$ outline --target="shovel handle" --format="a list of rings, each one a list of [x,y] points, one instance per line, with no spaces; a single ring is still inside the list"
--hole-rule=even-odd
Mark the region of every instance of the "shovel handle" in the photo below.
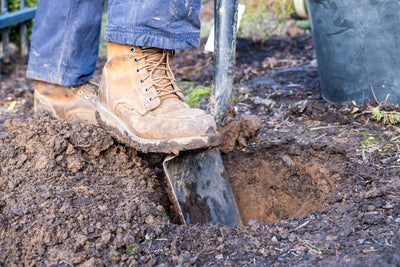
[[[214,41],[214,76],[212,94],[210,101],[209,109],[218,127],[220,126],[229,108],[232,93],[235,55],[236,47],[237,18],[238,0],[215,0],[215,35],[216,37]]]

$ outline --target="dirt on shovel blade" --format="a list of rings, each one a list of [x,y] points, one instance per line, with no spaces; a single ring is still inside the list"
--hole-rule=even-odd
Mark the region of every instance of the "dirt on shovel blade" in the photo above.
[[[272,38],[262,45],[243,39],[238,40],[233,107],[221,130],[226,138],[220,149],[244,225],[229,227],[222,225],[182,225],[171,201],[162,168],[163,155],[138,153],[133,149],[116,141],[101,129],[55,119],[45,113],[33,116],[33,86],[25,77],[26,58],[12,58],[12,64],[2,64],[0,123],[0,266],[13,266],[231,266],[400,266],[400,227],[399,130],[397,126],[374,121],[370,111],[371,105],[335,105],[324,102],[320,96],[318,75],[311,37],[307,34],[294,38],[285,36]],[[177,52],[174,65],[178,81],[191,79],[193,85],[210,85],[212,78],[212,55],[203,53],[202,48]],[[100,60],[95,79],[99,80],[104,60]],[[207,103],[208,99],[199,99],[200,106]],[[398,107],[392,106],[391,110],[399,111]]]

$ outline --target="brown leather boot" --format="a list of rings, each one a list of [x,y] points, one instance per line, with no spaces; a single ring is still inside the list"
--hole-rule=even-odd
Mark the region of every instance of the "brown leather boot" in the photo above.
[[[95,114],[98,109],[97,106],[97,96],[98,86],[90,82],[77,87],[66,87],[52,84],[40,81],[34,81],[34,107],[35,113],[39,110],[48,110],[53,116],[70,121],[77,120],[82,123],[88,125],[98,125]]]
[[[169,66],[173,51],[152,48],[144,49],[138,47],[108,42],[107,54],[108,60],[103,71],[102,81],[99,90],[99,108],[103,111],[100,115],[104,127],[109,130],[121,140],[130,144],[140,151],[149,152],[172,152],[176,153],[180,151],[218,145],[220,141],[220,135],[216,133],[216,125],[212,117],[203,110],[189,108],[175,83],[175,78]]]

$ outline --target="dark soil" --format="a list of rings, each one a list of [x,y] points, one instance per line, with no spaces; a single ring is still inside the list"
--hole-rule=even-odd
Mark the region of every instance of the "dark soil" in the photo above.
[[[243,39],[238,42],[234,97],[235,101],[221,131],[226,138],[221,148],[225,167],[244,223],[233,227],[218,225],[182,225],[177,215],[161,166],[164,155],[139,153],[127,146],[116,141],[102,129],[84,126],[78,123],[57,120],[44,113],[33,115],[33,89],[30,81],[25,80],[26,58],[14,58],[11,64],[2,66],[0,122],[0,266],[7,266],[204,266],[281,266],[340,265],[359,266],[400,266],[400,230],[399,128],[372,120],[369,105],[359,106],[326,103],[321,99],[316,64],[311,37],[304,34],[296,38],[276,37],[269,40],[262,46]],[[176,53],[175,66],[178,79],[206,85],[212,83],[212,55],[203,53],[201,48]],[[104,60],[100,60],[95,79],[99,80]]]

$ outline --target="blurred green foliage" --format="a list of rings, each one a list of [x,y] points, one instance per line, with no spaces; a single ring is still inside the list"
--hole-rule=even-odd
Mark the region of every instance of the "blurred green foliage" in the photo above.
[[[20,0],[8,0],[8,10],[9,12],[18,10],[20,6]],[[36,6],[37,4],[37,0],[25,0],[25,6],[29,7]]]
[[[10,41],[10,42],[17,43],[20,41],[20,29],[19,25],[13,25],[9,27]],[[8,6],[8,12],[12,12],[14,11],[19,10],[20,4],[20,0],[7,0]],[[29,40],[32,32],[33,20],[26,22],[27,26],[28,36]],[[36,6],[38,0],[25,0],[25,6],[28,7]]]
[[[285,19],[289,18],[290,14],[294,12],[293,0],[241,0],[240,3],[246,5],[246,8],[241,23],[238,34],[237,36],[251,38],[255,42],[264,42],[269,37],[273,35],[279,34],[281,29],[286,25]]]

